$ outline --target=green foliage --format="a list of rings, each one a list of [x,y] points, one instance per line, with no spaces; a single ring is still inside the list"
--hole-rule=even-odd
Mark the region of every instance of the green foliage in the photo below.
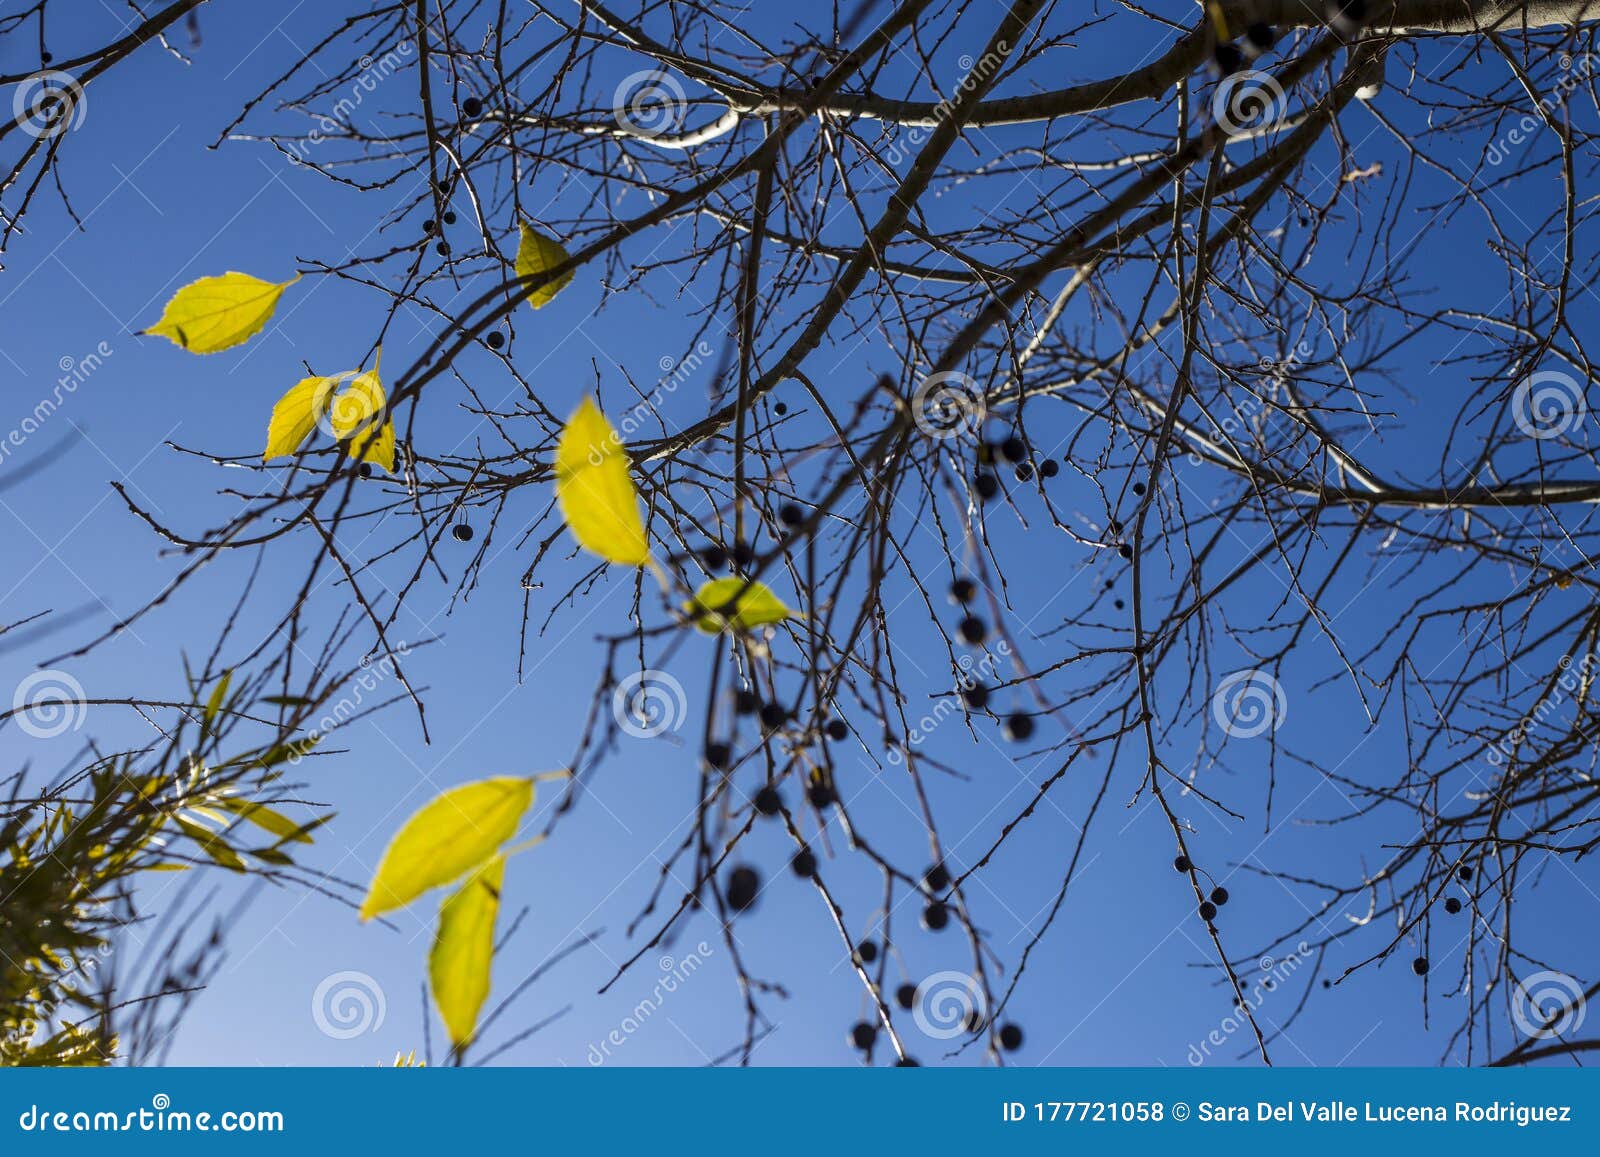
[[[139,918],[135,885],[143,873],[219,866],[236,873],[278,875],[295,863],[288,848],[306,844],[327,815],[296,817],[284,808],[282,775],[310,744],[297,735],[311,712],[338,686],[335,681],[289,705],[265,702],[266,675],[242,683],[231,671],[205,684],[191,681],[187,708],[180,710],[158,743],[140,750],[101,755],[36,788],[23,773],[11,777],[8,797],[0,802],[0,896],[4,896],[4,919],[0,919],[0,1065],[104,1065],[120,1055],[119,1010],[184,992],[177,968],[164,968],[156,991],[120,991],[113,978],[118,929]]]

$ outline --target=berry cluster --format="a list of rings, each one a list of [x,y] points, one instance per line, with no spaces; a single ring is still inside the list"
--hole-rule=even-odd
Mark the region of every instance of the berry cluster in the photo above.
[[[988,626],[982,618],[971,611],[969,605],[977,595],[976,585],[971,578],[959,577],[950,584],[949,593],[950,601],[963,609],[963,615],[957,624],[957,634],[964,643],[975,647],[983,645],[988,637]],[[1025,741],[1033,735],[1034,719],[1026,713],[1017,712],[1009,715],[1003,722],[1003,731],[1008,739],[1018,742]],[[964,682],[961,691],[962,700],[970,710],[982,710],[988,705],[990,689],[980,680],[974,678]]]
[[[1036,476],[1045,479],[1054,478],[1060,471],[1059,463],[1047,457],[1036,465],[1030,455],[1026,444],[1021,437],[1013,433],[996,442],[981,443],[978,448],[977,463],[972,482],[972,489],[982,501],[989,501],[996,497],[1000,489],[998,467],[1000,463],[1012,464],[1017,482],[1028,482]]]

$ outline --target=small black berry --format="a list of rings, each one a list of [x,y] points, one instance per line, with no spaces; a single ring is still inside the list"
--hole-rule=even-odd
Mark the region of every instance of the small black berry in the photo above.
[[[1118,599],[1114,600],[1114,609],[1121,610],[1125,608],[1125,601],[1119,597]]]
[[[365,478],[371,478],[373,472],[371,464],[363,462],[359,465],[358,472],[360,477]]]
[[[973,645],[980,645],[984,640],[988,631],[984,622],[979,616],[970,615],[963,618],[958,625],[958,632],[964,641]]]
[[[917,987],[910,983],[903,983],[897,988],[895,996],[897,1004],[903,1009],[908,1010],[912,1009],[916,1004]]]
[[[718,770],[725,770],[731,762],[731,749],[729,744],[721,742],[711,742],[706,745],[704,752],[705,761],[711,767]]]
[[[701,549],[699,556],[704,568],[709,571],[718,571],[727,565],[727,553],[721,546],[712,545]]]
[[[1418,957],[1412,963],[1412,969],[1415,974],[1419,976],[1425,975],[1428,971],[1430,965],[1426,957]]]
[[[1055,477],[1059,472],[1060,467],[1054,459],[1047,459],[1039,464],[1039,472],[1042,477],[1049,478]]]
[[[1444,909],[1447,913],[1452,914],[1459,913],[1462,907],[1461,901],[1454,897],[1449,897],[1444,902]]]
[[[734,701],[735,712],[740,715],[747,715],[754,714],[760,706],[759,696],[753,690],[742,689],[735,692]]]
[[[753,799],[753,805],[758,814],[765,816],[772,816],[778,814],[782,807],[782,797],[776,788],[770,785],[766,785],[759,789]]]
[[[849,1039],[852,1045],[856,1048],[863,1051],[869,1050],[875,1042],[877,1034],[876,1027],[865,1022],[859,1022],[850,1029]]]
[[[921,921],[925,929],[937,931],[946,927],[949,921],[949,909],[943,902],[935,901],[926,906],[922,914]]]
[[[733,868],[727,878],[726,897],[728,904],[736,911],[746,911],[754,904],[760,889],[760,877],[756,870],[748,866],[741,865]]]
[[[1212,921],[1215,917],[1217,913],[1216,906],[1209,901],[1203,901],[1199,906],[1199,914],[1202,919],[1208,922]]]
[[[930,866],[925,872],[923,878],[923,884],[930,892],[936,895],[946,890],[951,885],[951,876],[945,864],[940,863]]]
[[[1141,482],[1135,482],[1132,487],[1133,493],[1136,495],[1143,495],[1146,490],[1145,484]]]
[[[1017,742],[1025,741],[1031,737],[1034,731],[1035,724],[1031,716],[1023,713],[1014,713],[1007,718],[1004,725],[1004,731],[1007,738],[1012,741]]]
[[[896,1061],[895,1067],[920,1067],[919,1062],[912,1057],[906,1056]]]
[[[968,708],[974,710],[981,710],[987,705],[989,698],[988,688],[983,683],[974,683],[962,690],[962,699]]]
[[[969,602],[976,596],[976,584],[970,578],[956,578],[951,584],[949,590],[949,597],[953,603],[962,604]]]
[[[1237,46],[1231,43],[1219,43],[1214,50],[1214,60],[1219,73],[1223,76],[1230,76],[1243,65],[1243,54]]]
[[[1018,482],[1026,482],[1033,476],[1034,468],[1030,463],[1024,462],[1016,466],[1014,474]]]
[[[1269,50],[1274,46],[1277,40],[1277,34],[1274,28],[1269,24],[1258,22],[1248,26],[1245,31],[1246,38],[1252,46],[1262,52]]]
[[[1007,1051],[1016,1051],[1021,1047],[1023,1040],[1023,1033],[1019,1026],[1009,1023],[999,1028],[999,1040],[1001,1047]]]
[[[779,416],[784,416],[787,412],[787,408],[786,404],[782,402],[778,402],[773,407],[774,412]]]
[[[796,875],[802,878],[810,878],[815,875],[817,864],[815,855],[809,848],[803,848],[795,854],[791,861],[791,868]]]
[[[1225,887],[1218,886],[1213,889],[1210,896],[1211,901],[1220,907],[1228,902],[1229,898],[1229,894]]]
[[[504,346],[506,339],[503,332],[496,330],[489,333],[486,337],[486,344],[492,349],[498,350]]]
[[[780,521],[787,526],[795,526],[804,521],[804,513],[798,505],[791,503],[785,503],[779,508],[778,515]]]
[[[461,110],[467,117],[476,117],[480,115],[484,109],[481,101],[474,97],[468,97],[462,103]]]
[[[782,705],[775,702],[768,702],[761,705],[759,709],[759,719],[763,726],[769,729],[775,729],[782,726],[788,719],[789,713]]]
[[[731,554],[734,566],[739,569],[747,569],[755,560],[754,550],[746,543],[736,542],[733,547]]]
[[[1463,881],[1467,881],[1471,879],[1472,875],[1472,869],[1468,866],[1461,866],[1458,870],[1458,877]]]
[[[468,523],[462,522],[453,526],[451,532],[453,537],[458,541],[464,542],[469,541],[474,537],[474,530]]]
[[[441,240],[435,246],[436,252],[441,256],[448,256],[451,250],[450,245],[445,241]]]
[[[1181,854],[1174,858],[1173,866],[1177,872],[1186,872],[1190,871],[1192,867],[1192,863],[1186,855]]]
[[[446,211],[441,218],[445,225],[450,225],[456,223],[457,215],[452,211]]]
[[[998,447],[1000,455],[1006,460],[1013,463],[1019,463],[1025,458],[1027,453],[1026,446],[1022,439],[1014,434],[1001,441]]]
[[[842,741],[848,737],[848,728],[844,721],[839,719],[830,719],[826,725],[825,730],[829,738],[835,741]]]
[[[807,795],[812,806],[820,810],[832,804],[837,797],[831,785],[824,783],[813,783],[808,789]]]
[[[41,51],[40,56],[41,63],[48,64],[52,62],[53,58],[53,54],[48,51]]]
[[[1131,559],[1133,552],[1132,546],[1126,543],[1119,546],[1118,551],[1120,555],[1123,559]]]
[[[995,497],[999,489],[998,479],[991,473],[986,471],[978,474],[974,480],[974,488],[980,498],[986,501]]]
[[[857,947],[856,953],[861,962],[865,964],[872,964],[878,959],[879,949],[877,943],[871,940],[864,940]]]

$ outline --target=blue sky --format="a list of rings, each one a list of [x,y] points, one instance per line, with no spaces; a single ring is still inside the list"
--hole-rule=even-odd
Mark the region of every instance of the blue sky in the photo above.
[[[313,4],[292,8],[275,29],[245,5],[208,10],[191,66],[149,50],[92,87],[62,170],[82,231],[52,198],[40,202],[6,261],[0,428],[13,428],[86,356],[100,358],[45,426],[0,463],[0,482],[76,429],[83,435],[69,456],[0,495],[7,561],[0,620],[90,606],[93,615],[49,642],[74,644],[157,592],[177,567],[107,486],[113,479],[177,526],[199,530],[231,507],[228,472],[165,444],[243,455],[259,450],[271,401],[309,365],[320,373],[356,366],[382,317],[382,298],[323,280],[287,297],[270,329],[244,349],[200,359],[136,335],[179,284],[230,268],[283,280],[308,257],[331,261],[374,248],[373,228],[418,185],[368,194],[335,187],[258,144],[211,145],[223,123],[328,22]],[[693,808],[697,765],[693,724],[676,737],[625,741],[554,841],[511,862],[506,912],[529,911],[496,965],[497,994],[582,933],[601,935],[554,967],[499,1022],[486,1047],[547,1016],[565,1014],[499,1058],[504,1063],[578,1065],[689,957],[696,967],[610,1055],[609,1064],[701,1064],[739,1042],[743,1009],[720,936],[703,915],[602,997],[595,991],[643,941],[624,935]],[[515,681],[522,558],[505,534],[471,599],[451,604],[449,585],[424,585],[400,621],[408,639],[441,639],[410,657],[410,677],[427,691],[430,746],[403,705],[343,732],[346,753],[310,763],[307,796],[337,811],[306,862],[343,879],[364,883],[398,821],[443,787],[492,774],[522,774],[559,766],[571,752],[599,670],[598,632],[617,629],[629,607],[626,583],[606,583],[535,639],[526,679]],[[1146,796],[1130,804],[1142,765],[1129,747],[1061,919],[1039,947],[1008,1013],[1029,1034],[1019,1064],[1187,1065],[1198,1046],[1217,1065],[1248,1055],[1248,1030],[1234,1031],[1189,894],[1171,867],[1172,836]],[[249,888],[217,875],[216,910],[249,893],[220,972],[185,1022],[169,1058],[179,1064],[372,1064],[423,1044],[423,973],[434,900],[397,915],[395,929],[358,925],[353,909],[311,892]],[[1339,791],[1302,766],[1279,764],[1273,829],[1260,822],[1268,744],[1237,743],[1209,783],[1251,818],[1233,822],[1189,798],[1178,804],[1209,867],[1233,895],[1221,921],[1231,949],[1242,953],[1306,913],[1309,897],[1229,863],[1352,875],[1385,837],[1383,817],[1349,830],[1301,825],[1346,807]],[[868,1011],[823,907],[785,870],[782,832],[758,829],[745,852],[773,881],[738,931],[754,973],[786,985],[790,999],[766,1002],[777,1029],[756,1052],[757,1063],[854,1064],[845,1030]],[[513,356],[558,414],[619,368],[648,383],[683,349],[691,297],[604,295],[595,277],[581,274],[555,305],[520,326]],[[1404,952],[1314,997],[1273,1056],[1286,1064],[1434,1063],[1445,1054],[1457,1011],[1434,990],[1431,1032]],[[1105,761],[1070,775],[974,885],[978,920],[1009,964],[1050,904]],[[92,695],[167,694],[181,685],[181,653],[205,651],[245,571],[241,558],[212,566],[190,591],[69,669]],[[929,743],[970,778],[933,782],[955,861],[975,859],[1055,764],[949,723]],[[1394,728],[1365,735],[1356,698],[1312,643],[1277,741],[1361,777],[1405,756]],[[1012,599],[1042,629],[1095,598],[1102,575],[1034,513],[1034,525],[995,528],[1031,565],[1012,569]],[[1551,918],[1551,952],[1593,952],[1593,893],[1563,870],[1548,874],[1522,919]],[[347,1039],[323,1031],[312,1011],[319,984],[354,971],[383,992],[383,1021]],[[857,757],[859,805],[907,860],[918,856],[908,785]],[[1434,292],[1467,306],[1484,257],[1470,220],[1449,246],[1417,224]],[[967,964],[957,936],[922,933],[910,905],[895,911],[897,974],[914,979]],[[1421,427],[1458,380],[1434,367],[1453,351],[1427,348],[1404,359],[1413,376],[1391,400]],[[1343,637],[1360,641],[1389,624],[1398,590],[1381,585],[1330,591]],[[877,873],[846,856],[829,866],[865,936],[876,903]],[[823,353],[818,369],[861,384],[892,364],[893,352],[855,346]],[[385,365],[403,366],[435,333],[428,319],[404,309],[386,341]],[[1293,1010],[1314,966],[1268,967],[1288,980],[1261,1004],[1267,1025]],[[7,728],[0,747],[13,761],[64,759],[83,734],[38,746]],[[674,668],[691,703],[702,701],[710,642],[691,641]],[[1459,967],[1460,928],[1434,926],[1435,990]],[[138,719],[96,711],[87,730],[111,744],[141,735]],[[471,438],[472,419],[442,404],[426,412],[440,442]],[[1400,162],[1392,141],[1356,114],[1364,161]],[[481,389],[510,397],[515,383],[471,354],[463,367]],[[900,658],[938,695],[943,657],[912,647]],[[0,687],[18,683],[41,654],[0,654]],[[293,547],[274,558],[268,582],[286,593],[298,575]],[[1425,460],[1413,445],[1369,447],[1380,462],[1399,468]],[[911,1051],[930,1064],[949,1046],[909,1029]],[[708,368],[673,404],[682,416],[701,404]],[[509,517],[534,517],[549,495],[518,495]],[[1281,598],[1281,582],[1262,575],[1241,598]],[[267,597],[249,611],[247,625],[266,626],[279,608]],[[1208,481],[1195,467],[1179,466],[1179,481],[1202,495]],[[1175,759],[1195,740],[1187,723],[1170,740]],[[535,199],[585,196],[536,186]],[[913,549],[936,561],[926,534]],[[159,909],[166,881],[146,897]]]

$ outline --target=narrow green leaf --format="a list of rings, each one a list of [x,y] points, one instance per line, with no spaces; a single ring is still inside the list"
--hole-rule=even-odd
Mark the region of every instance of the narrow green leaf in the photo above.
[[[217,805],[283,839],[307,844],[313,842],[306,833],[306,825],[299,824],[287,816],[266,805],[236,797],[225,797],[212,801]]]
[[[209,731],[225,700],[231,681],[231,669],[222,675],[208,700],[203,716],[203,730]]]
[[[233,849],[213,833],[202,826],[175,814],[173,819],[182,831],[194,841],[216,863],[231,870],[242,872],[246,870],[246,865]]]

